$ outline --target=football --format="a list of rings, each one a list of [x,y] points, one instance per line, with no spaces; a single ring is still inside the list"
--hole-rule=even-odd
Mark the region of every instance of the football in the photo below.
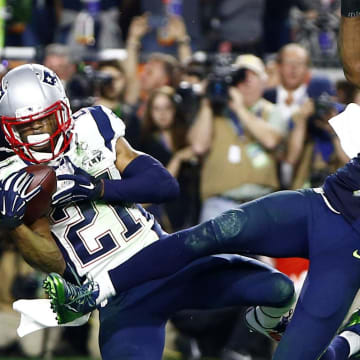
[[[38,219],[46,214],[50,207],[53,193],[56,191],[57,186],[56,173],[50,166],[40,164],[38,165],[32,165],[28,166],[25,170],[29,173],[34,175],[27,192],[31,191],[33,189],[39,185],[41,185],[41,190],[27,205],[24,217],[24,222],[26,225],[30,225]]]

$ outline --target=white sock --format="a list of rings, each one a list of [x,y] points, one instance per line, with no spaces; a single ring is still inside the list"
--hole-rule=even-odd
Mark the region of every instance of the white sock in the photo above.
[[[360,336],[357,334],[351,331],[343,331],[339,336],[343,337],[349,344],[350,348],[350,352],[349,357],[350,357],[360,351]]]
[[[279,316],[273,316],[265,312],[264,311],[264,307],[261,307],[257,306],[255,310],[256,312],[256,316],[258,320],[259,323],[265,328],[274,328],[279,322],[281,318],[282,314]]]
[[[296,296],[293,297],[293,298],[286,306],[279,308],[263,306],[257,306],[255,310],[259,323],[265,328],[272,328],[276,326],[280,321],[281,317],[289,311],[294,303],[296,298]]]
[[[94,279],[95,281],[99,286],[99,295],[97,299],[96,298],[96,303],[97,305],[101,303],[105,300],[117,294],[111,280],[107,272],[105,270],[103,273],[98,276]]]

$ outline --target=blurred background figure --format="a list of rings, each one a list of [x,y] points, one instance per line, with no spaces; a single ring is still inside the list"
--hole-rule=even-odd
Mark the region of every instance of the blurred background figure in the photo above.
[[[161,52],[176,55],[178,52],[178,47],[184,44],[189,46],[194,50],[198,49],[201,44],[201,17],[200,0],[187,1],[183,0],[140,0],[141,12],[147,14],[148,31],[141,40],[142,49],[145,54],[149,54],[152,52]]]
[[[290,21],[292,29],[292,41],[296,42],[306,47],[311,54],[312,58],[312,62],[318,66],[340,66],[339,61],[337,45],[337,41],[340,18],[340,0],[316,0],[307,3],[308,11],[299,11],[299,8],[293,8],[290,14]]]
[[[314,11],[314,3],[317,1],[299,0],[279,0],[275,1],[269,0],[265,0],[264,21],[264,38],[263,36],[264,53],[275,53],[279,51],[281,47],[293,41],[293,25],[290,16],[291,10],[295,7],[304,17],[311,18],[317,15]]]
[[[128,110],[126,107],[126,95],[127,77],[122,63],[116,60],[100,61],[97,67],[99,81],[98,92],[98,96],[94,104],[102,104],[109,108],[118,116],[126,122],[126,117]]]
[[[261,56],[263,52],[262,46],[263,36],[263,17],[265,6],[265,0],[203,0],[204,14],[204,27],[203,31],[206,36],[204,40],[204,49],[211,52],[253,53]]]
[[[123,45],[122,38],[121,29],[119,25],[119,18],[120,14],[118,1],[114,0],[62,0],[55,0],[58,11],[57,12],[58,24],[55,36],[56,41],[60,43],[67,44],[74,51],[83,51],[83,47],[88,47],[97,49],[118,48]]]
[[[182,110],[183,100],[180,94],[176,93],[174,88],[164,86],[153,91],[148,99],[140,137],[139,149],[153,156],[159,160],[179,182],[181,196],[176,200],[165,204],[159,208],[157,206],[158,217],[168,231],[176,231],[197,224],[198,220],[199,201],[198,194],[198,180],[199,170],[197,158],[192,148],[187,142],[187,137],[188,125],[185,120],[184,114]]]
[[[282,47],[279,51],[276,58],[277,68],[279,79],[279,84],[272,88],[267,89],[264,95],[266,99],[274,103],[282,115],[282,119],[283,125],[286,130],[286,137],[278,159],[280,162],[279,166],[281,186],[285,188],[289,188],[293,181],[295,168],[299,157],[299,154],[302,150],[301,139],[304,133],[303,128],[304,123],[298,119],[307,119],[314,113],[314,101],[324,93],[330,96],[335,96],[335,87],[327,77],[312,74],[310,56],[306,48],[293,42]]]
[[[57,73],[60,79],[66,88],[67,82],[71,79],[77,69],[75,64],[69,48],[67,45],[54,43],[46,46],[44,52],[43,64],[52,70]]]
[[[307,104],[294,113],[292,119],[294,127],[290,134],[289,139],[288,157],[295,166],[294,178],[290,188],[313,187],[320,186],[328,175],[343,165],[349,160],[341,148],[339,140],[327,120],[336,115],[344,109],[344,105],[336,101],[334,89],[331,83],[324,79],[321,82],[318,78],[317,82],[310,83],[308,89],[309,99]]]
[[[146,57],[146,59],[140,59],[140,52],[142,49],[142,40],[150,29],[149,21],[151,15],[146,14],[134,18],[130,25],[126,45],[127,52],[126,69],[128,76],[133,80],[129,83],[128,92],[129,103],[136,105],[148,96],[149,92],[161,86],[168,85],[176,88],[180,79],[180,64],[184,63],[191,58],[192,51],[189,45],[189,37],[185,26],[181,18],[176,18],[168,24],[175,36],[178,50],[177,57],[161,52],[155,52]],[[139,64],[142,60],[143,65],[140,70],[139,76]]]
[[[281,113],[284,124],[287,128],[291,115],[303,104],[307,97],[307,86],[310,80],[310,57],[308,51],[303,47],[297,44],[292,43],[286,45],[279,50],[276,59],[276,63],[279,81],[279,84],[275,87],[267,89],[264,95],[266,99],[274,103]]]
[[[4,14],[3,15],[7,21],[5,31],[6,31],[5,46],[21,46],[26,45],[25,37],[25,33],[27,29],[30,22],[32,10],[32,0],[19,0],[17,1],[13,0],[6,3],[7,7],[3,9]]]
[[[204,157],[201,178],[201,191],[202,201],[201,222],[241,203],[273,191],[279,187],[274,152],[283,138],[284,130],[280,115],[275,106],[262,97],[267,77],[262,59],[250,54],[239,56],[234,63],[236,71],[232,76],[231,87],[227,88],[224,83],[219,83],[216,78],[208,84],[206,95],[202,102],[198,116],[190,131],[190,141],[196,152]],[[221,86],[225,87],[225,91],[218,91]]]

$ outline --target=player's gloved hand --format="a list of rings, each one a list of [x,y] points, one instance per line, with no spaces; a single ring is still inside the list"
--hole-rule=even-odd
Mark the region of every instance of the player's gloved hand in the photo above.
[[[56,206],[58,205],[62,205],[73,202],[87,201],[91,201],[96,200],[101,196],[103,189],[103,184],[101,180],[97,179],[89,174],[85,171],[80,168],[73,165],[75,170],[74,175],[69,174],[59,175],[57,178],[58,181],[67,181],[71,184],[69,186],[61,187],[52,197],[52,205]]]
[[[0,226],[4,227],[10,230],[14,229],[21,224],[25,213],[27,203],[41,191],[41,186],[39,185],[28,193],[27,190],[32,180],[33,175],[28,173],[24,170],[12,174],[0,182]]]

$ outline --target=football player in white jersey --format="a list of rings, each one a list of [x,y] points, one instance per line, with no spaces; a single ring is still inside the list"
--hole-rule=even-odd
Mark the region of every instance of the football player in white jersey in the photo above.
[[[211,248],[197,260],[196,248],[200,238],[215,243],[230,235],[235,228],[229,219],[220,217],[196,227],[172,234],[166,234],[152,217],[138,203],[159,203],[175,198],[179,191],[177,182],[157,160],[132,148],[124,138],[125,128],[124,123],[108,109],[101,106],[85,108],[72,115],[66,95],[59,79],[52,71],[41,65],[28,64],[14,68],[3,78],[0,96],[0,112],[2,128],[6,138],[15,154],[0,163],[0,225],[9,229],[16,244],[27,261],[36,267],[50,274],[46,282],[46,288],[52,298],[59,323],[66,323],[96,308],[100,310],[100,347],[103,359],[161,359],[164,342],[164,330],[167,319],[177,311],[187,308],[216,308],[229,306],[259,304],[257,320],[268,337],[279,337],[284,330],[285,320],[282,316],[291,307],[294,295],[293,284],[285,275],[255,260],[236,255],[223,255],[211,256]],[[22,223],[27,202],[41,189],[26,192],[32,177],[23,170],[27,165],[44,163],[54,168],[57,175],[57,191],[54,195],[50,212],[29,227]],[[192,245],[189,254],[181,254],[170,240],[180,238]],[[164,245],[156,260],[146,252],[154,242]],[[168,267],[178,269],[173,275],[161,278],[169,273]],[[190,259],[184,267],[183,259],[187,255]],[[72,285],[80,279],[82,286]],[[182,259],[177,268],[176,263],[180,255]]]

